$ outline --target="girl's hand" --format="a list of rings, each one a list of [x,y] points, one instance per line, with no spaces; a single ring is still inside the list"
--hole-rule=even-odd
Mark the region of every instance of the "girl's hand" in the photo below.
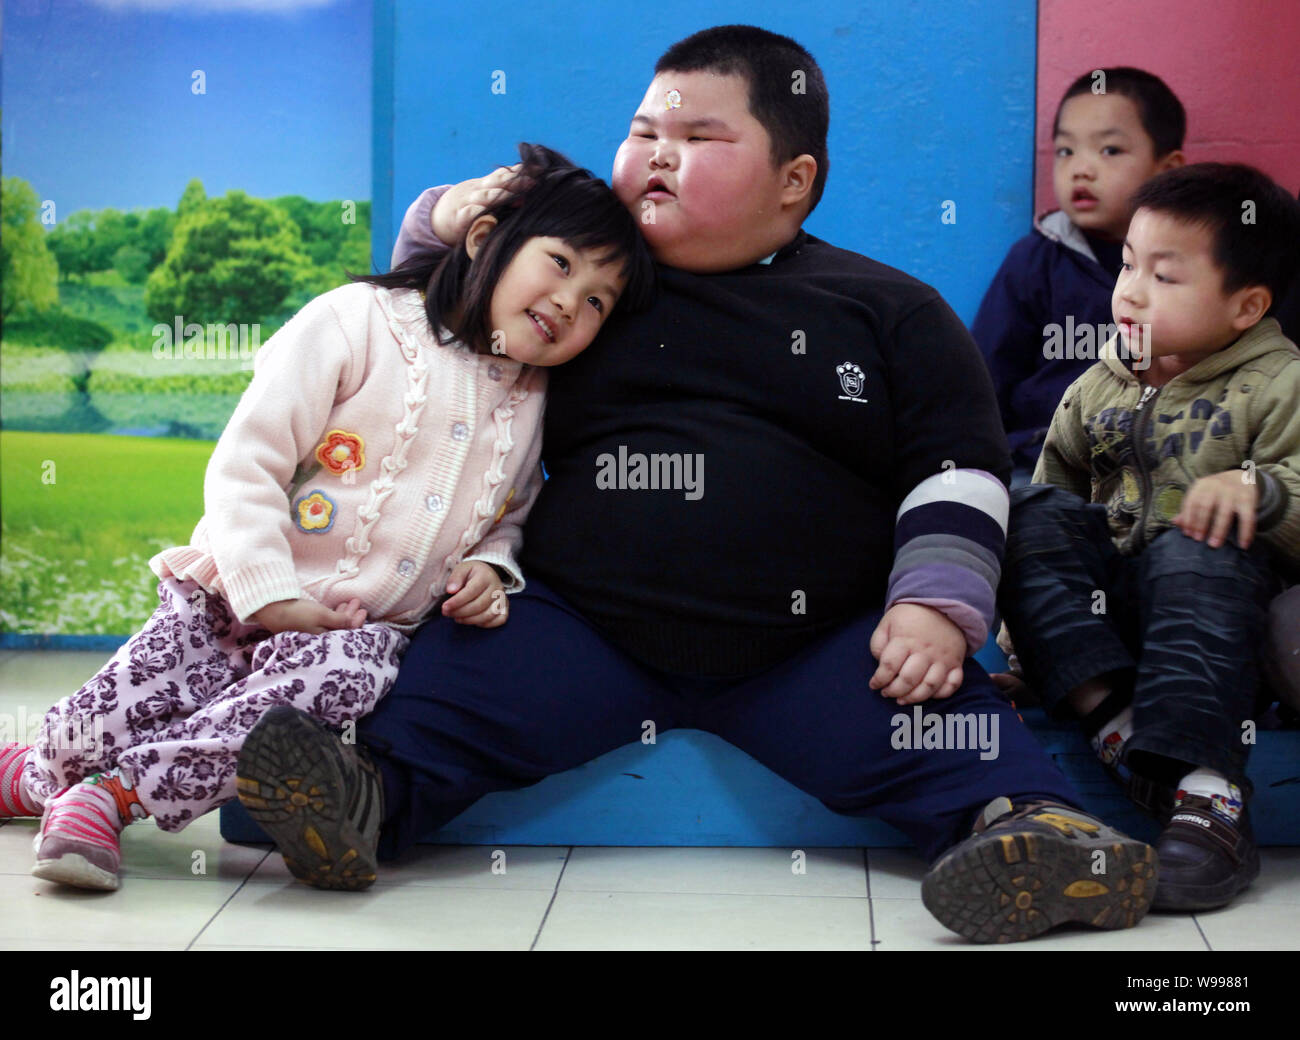
[[[452,187],[439,198],[431,214],[431,229],[446,246],[453,247],[462,242],[470,226],[484,208],[502,198],[507,192],[505,185],[514,177],[522,163],[510,167],[500,168],[485,176],[464,181]]]
[[[1202,542],[1209,531],[1208,544],[1215,549],[1223,544],[1235,518],[1237,522],[1237,543],[1243,550],[1249,547],[1254,538],[1259,489],[1257,484],[1248,482],[1246,470],[1229,470],[1196,480],[1183,498],[1180,510],[1172,521],[1186,535]]]
[[[454,569],[445,588],[450,595],[442,606],[442,614],[461,624],[468,624],[486,628],[497,627],[505,623],[508,615],[508,602],[502,583],[494,568],[482,561],[464,561]]]
[[[366,611],[360,607],[360,599],[353,598],[333,610],[308,599],[280,601],[268,604],[252,615],[250,620],[274,634],[286,631],[299,631],[311,634],[318,634],[332,630],[363,627],[366,620]]]
[[[898,603],[885,613],[870,640],[870,649],[879,664],[868,685],[885,696],[897,698],[900,705],[920,703],[932,697],[937,699],[949,697],[959,688],[963,680],[963,662],[967,654],[966,638],[960,629],[938,610],[918,604]]]

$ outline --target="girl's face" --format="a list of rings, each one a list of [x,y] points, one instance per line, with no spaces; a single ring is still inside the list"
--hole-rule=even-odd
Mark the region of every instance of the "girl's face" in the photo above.
[[[592,342],[617,301],[625,285],[619,260],[602,265],[608,251],[576,249],[560,238],[538,236],[528,239],[504,269],[497,283],[489,308],[492,328],[491,349],[521,363],[540,366],[555,366],[572,359]],[[481,232],[476,221],[465,241],[472,259],[492,225]]]

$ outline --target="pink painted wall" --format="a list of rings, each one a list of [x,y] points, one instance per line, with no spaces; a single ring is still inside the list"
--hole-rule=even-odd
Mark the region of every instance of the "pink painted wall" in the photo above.
[[[1035,214],[1056,207],[1051,178],[1052,152],[1050,135],[1056,107],[1067,86],[1079,75],[1104,66],[1132,65],[1160,76],[1177,95],[1187,111],[1187,135],[1184,150],[1189,161],[1238,161],[1257,166],[1293,193],[1300,189],[1300,14],[1298,0],[1039,0]]]

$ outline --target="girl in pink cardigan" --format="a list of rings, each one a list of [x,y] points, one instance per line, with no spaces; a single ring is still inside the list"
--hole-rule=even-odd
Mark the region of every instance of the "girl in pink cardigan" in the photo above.
[[[516,557],[523,522],[542,481],[539,462],[546,367],[570,360],[590,343],[615,305],[643,307],[652,289],[653,265],[634,220],[604,183],[545,147],[520,145],[522,163],[502,172],[483,209],[457,248],[335,289],[311,301],[261,348],[252,381],[212,454],[205,477],[205,511],[188,545],[163,551],[150,562],[160,581],[158,611],[97,675],[47,713],[34,746],[0,747],[0,817],[42,815],[33,875],[83,888],[117,889],[121,829],[148,815],[170,832],[236,796],[236,757],[249,730],[272,705],[289,704],[347,732],[391,687],[410,632],[437,612],[457,623],[493,628],[508,619],[506,594],[524,587]]]

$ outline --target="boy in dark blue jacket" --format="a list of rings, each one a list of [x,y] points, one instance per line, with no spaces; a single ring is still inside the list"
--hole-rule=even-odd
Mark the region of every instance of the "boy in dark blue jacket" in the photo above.
[[[1185,109],[1159,77],[1132,67],[1112,67],[1083,74],[1070,85],[1058,108],[1054,124],[1054,189],[1060,208],[1037,219],[1033,231],[1013,245],[984,297],[971,330],[992,373],[1003,423],[1013,452],[1013,487],[1028,482],[1053,415],[1066,387],[1097,360],[1103,329],[1111,320],[1111,296],[1121,262],[1122,241],[1132,213],[1130,198],[1140,185],[1161,171],[1184,164]]]

